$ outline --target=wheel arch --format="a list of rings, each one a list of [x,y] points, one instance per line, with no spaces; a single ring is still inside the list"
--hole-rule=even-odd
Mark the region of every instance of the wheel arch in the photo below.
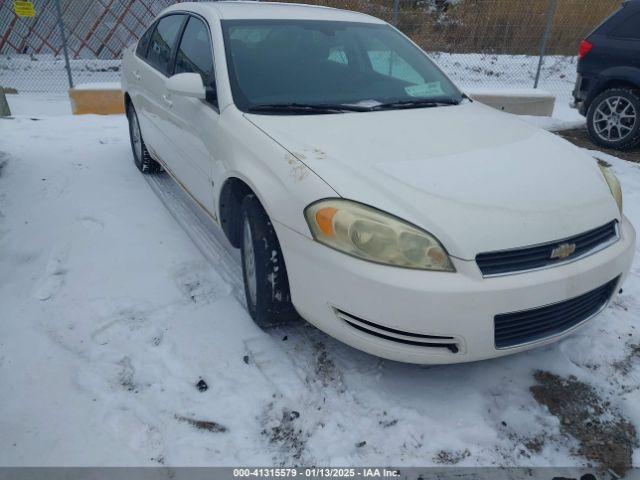
[[[592,89],[586,102],[585,111],[589,108],[594,99],[603,92],[609,89],[616,88],[626,88],[634,90],[640,90],[640,69],[629,67],[614,67],[616,68],[608,69],[601,73],[601,78],[596,87]]]
[[[230,176],[225,179],[220,191],[218,199],[218,213],[221,227],[231,245],[236,248],[240,248],[241,238],[241,227],[240,210],[243,199],[248,195],[252,194],[256,196],[262,207],[266,211],[265,205],[253,186],[239,176]]]

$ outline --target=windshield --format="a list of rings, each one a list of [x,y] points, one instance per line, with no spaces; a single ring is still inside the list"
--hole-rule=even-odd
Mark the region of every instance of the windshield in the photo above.
[[[284,20],[226,20],[222,22],[232,92],[236,106],[243,111],[286,113],[293,111],[305,113],[330,113],[388,108],[415,108],[459,103],[463,95],[442,72],[414,45],[388,25],[334,21]]]

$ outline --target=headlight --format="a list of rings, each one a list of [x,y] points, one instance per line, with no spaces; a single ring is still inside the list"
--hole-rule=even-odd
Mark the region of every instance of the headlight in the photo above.
[[[315,240],[330,247],[353,256],[374,262],[407,268],[454,272],[455,269],[446,251],[435,238],[426,232],[389,214],[384,213],[376,209],[352,201],[336,199],[318,201],[305,209],[305,216]]]
[[[613,196],[618,206],[621,213],[623,209],[623,203],[621,186],[618,179],[612,171],[607,167],[599,163],[599,166]]]

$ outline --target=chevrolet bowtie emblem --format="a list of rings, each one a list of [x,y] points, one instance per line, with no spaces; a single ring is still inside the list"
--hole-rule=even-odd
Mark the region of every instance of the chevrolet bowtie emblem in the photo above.
[[[563,243],[556,247],[552,250],[550,258],[553,259],[563,259],[571,255],[575,251],[576,247],[576,243]]]

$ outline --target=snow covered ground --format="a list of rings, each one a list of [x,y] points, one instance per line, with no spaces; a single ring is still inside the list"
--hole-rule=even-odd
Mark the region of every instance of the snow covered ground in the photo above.
[[[43,105],[22,100],[20,116],[0,120],[0,465],[341,465],[387,464],[400,466],[449,465],[568,466],[611,461],[593,453],[594,449],[640,464],[635,428],[640,427],[640,332],[636,326],[640,310],[640,255],[622,292],[598,319],[561,343],[515,356],[466,365],[421,367],[381,360],[341,344],[304,323],[265,332],[255,327],[244,308],[237,257],[165,175],[144,178],[133,166],[124,116],[69,116],[51,100],[46,115],[36,111]],[[640,225],[640,167],[594,152],[612,165],[624,185],[626,213],[635,225]],[[208,389],[196,387],[202,379]]]

